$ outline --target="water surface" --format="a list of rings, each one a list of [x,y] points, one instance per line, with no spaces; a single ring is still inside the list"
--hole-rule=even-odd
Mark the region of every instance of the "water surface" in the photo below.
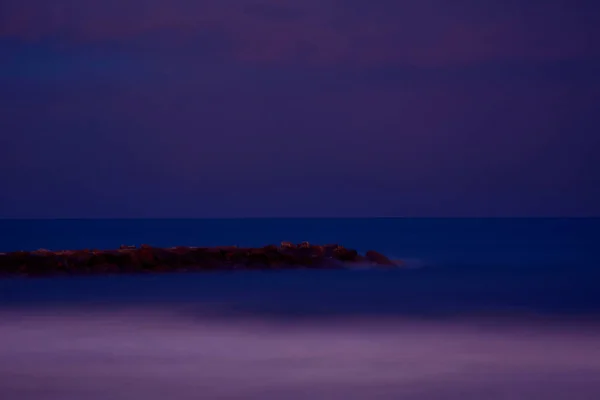
[[[0,252],[19,249],[114,248],[121,244],[257,246],[284,240],[342,244],[363,251],[373,248],[396,258],[406,259],[411,268],[401,270],[295,271],[260,271],[167,275],[0,280],[0,399],[192,399],[203,398],[376,399],[600,399],[600,278],[596,243],[600,243],[600,219],[331,219],[247,220],[58,220],[0,221]]]

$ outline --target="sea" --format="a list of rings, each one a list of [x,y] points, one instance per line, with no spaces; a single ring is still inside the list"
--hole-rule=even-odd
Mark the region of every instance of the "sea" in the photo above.
[[[285,241],[324,244],[337,243],[362,252],[372,249],[406,263],[402,268],[361,268],[342,270],[239,271],[127,276],[0,279],[0,400],[227,399],[600,399],[600,219],[585,218],[445,219],[394,218],[316,219],[160,219],[0,220],[0,252],[45,249],[111,249],[121,245],[184,246],[261,246]]]

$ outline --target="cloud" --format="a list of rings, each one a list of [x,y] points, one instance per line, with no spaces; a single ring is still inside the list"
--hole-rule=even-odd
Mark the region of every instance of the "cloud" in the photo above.
[[[160,47],[167,47],[189,52],[211,44],[199,43],[196,38],[210,36],[217,47],[223,43],[228,56],[233,60],[259,64],[297,64],[319,66],[345,65],[356,66],[389,64],[423,66],[458,65],[499,60],[549,60],[596,57],[600,52],[591,44],[599,36],[600,10],[596,3],[585,0],[557,0],[520,2],[515,0],[484,2],[473,0],[462,0],[450,3],[442,0],[375,1],[341,0],[209,0],[198,2],[183,0],[107,0],[100,2],[89,0],[4,0],[0,6],[0,38],[14,38],[30,42],[45,40],[68,46],[82,46],[116,44],[130,49]]]

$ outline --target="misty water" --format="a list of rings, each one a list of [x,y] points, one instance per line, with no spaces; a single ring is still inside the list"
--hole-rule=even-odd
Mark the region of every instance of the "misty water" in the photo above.
[[[408,268],[399,270],[287,271],[0,280],[0,399],[196,399],[201,398],[380,399],[600,399],[600,302],[597,245],[599,220],[208,220],[0,221],[0,251],[43,248],[109,248],[124,244],[148,243],[156,246],[233,244],[255,246],[286,240],[342,244],[364,251],[371,248],[408,261]]]

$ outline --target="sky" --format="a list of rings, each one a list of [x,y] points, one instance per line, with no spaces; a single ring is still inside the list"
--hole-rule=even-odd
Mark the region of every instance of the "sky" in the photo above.
[[[600,50],[600,3],[594,0],[421,0],[0,0],[0,218],[225,217],[343,217],[396,216],[407,217],[600,216]]]

